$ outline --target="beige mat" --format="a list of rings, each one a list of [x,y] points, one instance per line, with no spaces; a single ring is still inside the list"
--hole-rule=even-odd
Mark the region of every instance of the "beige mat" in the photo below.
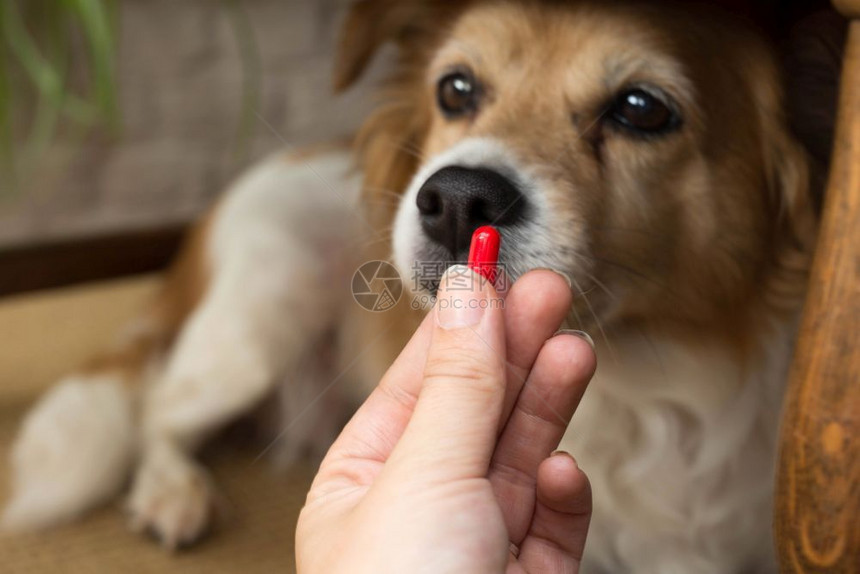
[[[160,573],[183,572],[212,574],[237,572],[241,574],[294,571],[293,545],[295,521],[312,474],[310,468],[300,468],[286,474],[273,473],[264,461],[254,463],[256,449],[231,446],[214,453],[211,461],[215,479],[231,505],[231,517],[209,539],[192,549],[172,556],[146,539],[127,531],[119,502],[98,511],[77,523],[40,534],[16,535],[0,534],[0,573]],[[157,285],[156,277],[109,283],[0,300],[0,500],[5,501],[8,491],[8,452],[13,433],[24,412],[40,392],[97,348],[126,320]]]

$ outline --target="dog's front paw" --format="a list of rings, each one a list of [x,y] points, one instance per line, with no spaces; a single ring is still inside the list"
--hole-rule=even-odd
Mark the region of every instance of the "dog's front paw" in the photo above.
[[[147,454],[136,474],[127,506],[130,514],[130,525],[133,530],[152,533],[167,548],[172,550],[194,543],[205,534],[215,517],[216,497],[211,481],[205,470],[178,452],[166,448]]]

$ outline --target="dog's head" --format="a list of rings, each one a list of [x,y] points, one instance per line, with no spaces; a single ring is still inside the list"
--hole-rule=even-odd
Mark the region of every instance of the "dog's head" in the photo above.
[[[393,222],[392,244],[395,261],[405,276],[434,267],[420,263],[463,261],[473,229],[483,224],[496,224],[503,236],[501,263],[513,278],[535,267],[553,268],[570,276],[583,312],[600,320],[681,319],[697,324],[724,322],[768,290],[778,292],[785,283],[801,282],[811,229],[805,155],[785,130],[777,70],[766,46],[753,35],[702,11],[631,4],[496,0],[464,2],[366,0],[358,4],[347,23],[337,69],[337,83],[343,88],[359,75],[376,48],[390,38],[400,45],[400,59],[384,103],[360,135],[370,205]],[[432,284],[433,277],[422,277],[421,285]]]

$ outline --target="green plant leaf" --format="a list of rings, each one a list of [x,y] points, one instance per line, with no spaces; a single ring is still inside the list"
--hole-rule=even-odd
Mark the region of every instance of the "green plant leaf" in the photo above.
[[[38,0],[37,9],[32,10],[45,20],[41,26],[28,26],[21,12],[21,6],[34,7],[19,0],[0,0],[0,168],[5,170],[4,179],[14,178],[16,170],[26,172],[55,136],[60,120],[68,120],[71,125],[89,128],[100,122],[118,130],[119,120],[114,69],[115,51],[115,36],[112,29],[115,18],[115,0]],[[91,78],[91,93],[81,96],[68,91],[67,77],[70,60],[72,30],[79,30],[87,48],[87,65]],[[35,96],[35,102],[24,145],[15,145],[12,121],[17,93],[28,94],[31,88]],[[13,67],[21,72],[13,79],[10,71]],[[21,86],[21,80],[28,80],[31,86]]]
[[[115,92],[115,84],[114,61],[115,47],[113,35],[111,31],[108,2],[104,0],[69,0],[79,20],[89,45],[95,96],[95,102],[111,125],[116,126],[118,119]]]

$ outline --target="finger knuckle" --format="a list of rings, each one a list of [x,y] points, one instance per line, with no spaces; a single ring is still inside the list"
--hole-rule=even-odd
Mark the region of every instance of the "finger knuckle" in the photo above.
[[[502,386],[494,370],[487,362],[478,360],[465,349],[451,349],[450,352],[446,352],[443,357],[429,357],[425,370],[425,385],[430,386],[451,385],[449,384],[467,385],[471,389],[478,392],[495,393]]]

